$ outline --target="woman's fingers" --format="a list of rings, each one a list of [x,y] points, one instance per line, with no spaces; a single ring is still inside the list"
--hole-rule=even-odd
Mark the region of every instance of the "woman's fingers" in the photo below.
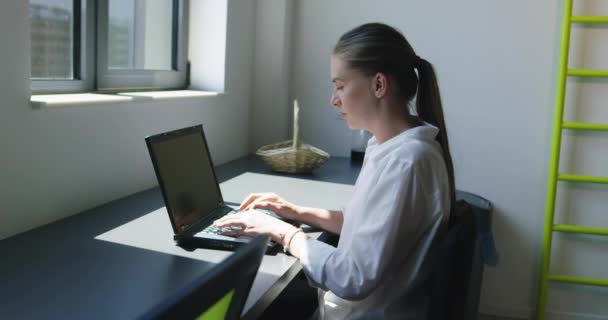
[[[246,198],[241,204],[239,208],[239,210],[243,210],[248,206],[249,206],[251,202],[260,197],[263,194],[257,193],[253,193],[246,197]]]
[[[265,201],[274,202],[278,201],[278,197],[273,193],[253,193],[255,194],[250,194],[241,204],[239,208],[239,210],[243,211],[255,209],[252,205],[256,202],[261,201]]]
[[[293,218],[296,214],[295,207],[291,204],[284,201],[270,201],[256,200],[249,206],[247,210],[262,209],[270,210],[280,216],[286,218]]]
[[[246,211],[253,210],[258,209],[256,208],[267,209],[272,210],[276,208],[276,204],[274,202],[258,199],[250,204],[246,209]]]
[[[221,233],[222,235],[231,236],[255,236],[259,234],[256,227],[256,220],[249,216],[247,216],[247,213],[242,213],[244,214],[226,216],[222,218],[215,221],[213,225],[217,228],[224,228]]]
[[[266,205],[275,204],[279,204],[285,201],[279,198],[279,197],[272,193],[267,193],[257,198],[253,201],[247,206],[247,210],[252,210],[261,206],[259,205],[263,203]]]
[[[235,217],[231,216],[226,216],[214,221],[213,226],[217,228],[232,227],[239,227],[243,229],[247,227],[245,220],[240,217]]]
[[[226,230],[221,232],[222,235],[235,237],[243,235],[247,235],[245,233],[245,231],[241,230]]]

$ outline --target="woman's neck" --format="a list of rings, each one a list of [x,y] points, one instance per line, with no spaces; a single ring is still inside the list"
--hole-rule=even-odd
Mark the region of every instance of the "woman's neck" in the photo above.
[[[376,138],[378,143],[381,144],[409,129],[419,126],[423,124],[421,120],[414,116],[409,115],[404,108],[397,112],[381,112],[378,117],[369,130]],[[393,108],[389,110],[400,110]]]

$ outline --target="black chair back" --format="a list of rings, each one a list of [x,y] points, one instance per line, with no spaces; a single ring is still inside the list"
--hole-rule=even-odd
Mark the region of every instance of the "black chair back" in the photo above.
[[[429,320],[461,320],[465,318],[468,293],[476,240],[475,218],[470,205],[462,200],[458,200],[452,213],[450,219],[448,231],[440,241],[438,247],[438,251],[433,264],[431,294],[428,317]]]

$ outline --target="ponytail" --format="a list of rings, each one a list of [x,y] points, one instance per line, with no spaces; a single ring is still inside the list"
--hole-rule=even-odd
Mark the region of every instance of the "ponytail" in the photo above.
[[[415,67],[418,71],[418,87],[416,99],[416,111],[419,118],[439,128],[439,133],[436,138],[442,149],[443,155],[447,170],[449,181],[451,205],[453,209],[455,202],[455,181],[453,164],[449,148],[447,129],[445,123],[440,94],[435,72],[433,67],[429,62],[417,56]]]

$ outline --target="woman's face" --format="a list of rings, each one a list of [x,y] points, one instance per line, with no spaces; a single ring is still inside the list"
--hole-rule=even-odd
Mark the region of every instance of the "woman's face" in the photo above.
[[[356,70],[349,68],[343,60],[338,56],[332,54],[331,61],[331,77],[334,86],[330,103],[339,110],[340,115],[351,129],[368,129],[368,124],[373,117],[374,105],[376,102],[372,89],[372,77],[368,77]]]

